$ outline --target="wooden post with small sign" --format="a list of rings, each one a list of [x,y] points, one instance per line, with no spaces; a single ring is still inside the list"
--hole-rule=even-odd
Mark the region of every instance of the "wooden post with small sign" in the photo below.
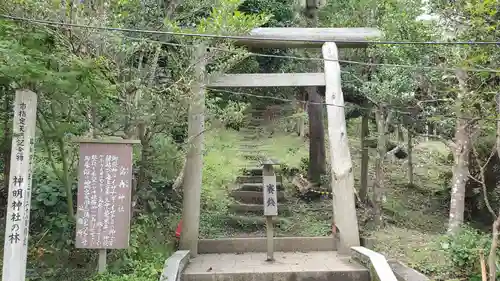
[[[30,211],[33,158],[36,127],[37,96],[34,92],[27,90],[16,91],[14,105],[12,147],[10,163],[8,200],[7,207],[2,278],[3,281],[24,281],[26,273],[29,227],[29,221]]]
[[[77,205],[76,228],[76,248],[99,249],[98,272],[102,273],[106,271],[106,249],[123,249],[129,246],[130,223],[131,213],[132,167],[133,160],[132,155],[132,144],[139,144],[139,140],[77,140],[80,144],[79,177]]]
[[[277,188],[276,181],[276,177],[272,163],[263,163],[263,197],[264,215],[266,218],[266,225],[267,247],[267,261],[274,261],[274,234],[273,217],[278,215]]]

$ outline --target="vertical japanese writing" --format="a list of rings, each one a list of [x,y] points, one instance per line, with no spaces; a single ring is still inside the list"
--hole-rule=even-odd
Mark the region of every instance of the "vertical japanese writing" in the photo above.
[[[264,166],[263,183],[263,198],[264,216],[277,216],[278,212],[277,190],[276,179],[272,166],[268,165]]]
[[[104,246],[109,247],[113,246],[115,239],[115,217],[116,187],[116,180],[118,168],[118,161],[119,157],[114,155],[106,155],[105,159],[105,171],[106,177],[105,198],[104,221],[104,229],[106,232],[104,235]]]
[[[11,213],[10,219],[12,223],[11,232],[8,237],[9,242],[12,244],[19,243],[21,240],[20,231],[21,213],[23,206],[23,185],[24,179],[20,176],[14,176],[12,184],[13,187],[12,192],[12,196],[13,200],[11,208],[12,212]]]
[[[128,240],[130,213],[131,172],[132,152],[130,144],[102,143],[80,143],[80,173],[78,199],[78,219],[82,224],[77,225],[76,245],[80,248],[127,248]],[[87,226],[83,223],[88,221]]]
[[[16,156],[16,160],[19,161],[23,161],[24,159],[25,140],[26,118],[26,105],[23,101],[19,106],[18,115],[18,134],[16,138],[16,151],[17,149]]]
[[[18,174],[14,174],[12,182],[12,195],[13,201],[11,205],[11,214],[10,219],[12,223],[11,232],[8,236],[8,241],[12,244],[16,244],[21,242],[26,246],[26,239],[27,231],[25,231],[26,216],[29,216],[29,208],[27,211],[24,205],[26,205],[26,198],[30,198],[26,192],[27,190],[24,177],[21,175],[23,171],[18,171]],[[16,117],[18,121],[17,133],[14,138],[16,143],[15,150],[16,155],[15,160],[21,164],[25,159],[26,121],[27,114],[26,111],[26,103],[22,102],[18,105],[17,115]],[[26,181],[31,181],[31,167],[28,167],[29,171],[28,172],[29,177]],[[22,233],[22,242],[21,240],[21,223],[23,228]],[[31,159],[31,154],[27,156]],[[23,198],[23,192],[25,196]],[[31,143],[29,147],[31,148]]]
[[[26,272],[27,248],[29,232],[29,220],[31,193],[32,169],[36,124],[36,112],[37,98],[36,94],[30,91],[17,91],[14,104],[12,149],[10,167],[10,172],[5,234],[3,268],[2,280],[24,280]]]
[[[23,231],[24,237],[23,242],[23,246],[27,246],[28,240],[29,224],[29,220],[31,201],[31,191],[32,181],[33,165],[34,143],[34,138],[28,138],[28,144],[29,142],[28,151],[28,175],[25,194],[23,205],[24,205],[24,220]]]
[[[12,210],[11,219],[12,225],[11,232],[8,237],[11,244],[21,242],[20,227],[22,217],[21,213],[26,213],[24,207],[25,200],[23,197],[23,193],[25,188],[24,179],[19,173],[17,176],[15,173],[12,184],[13,188],[12,193],[12,197],[14,201],[11,206]],[[17,135],[15,136],[16,146],[16,161],[23,162],[25,157],[25,148],[26,116],[26,103],[22,102],[19,105],[17,114],[18,122]],[[24,224],[23,227],[23,235],[24,231]]]

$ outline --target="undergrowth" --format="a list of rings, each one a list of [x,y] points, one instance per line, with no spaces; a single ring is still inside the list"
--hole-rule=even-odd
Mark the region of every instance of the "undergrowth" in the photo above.
[[[460,233],[452,238],[446,235],[445,230],[447,219],[446,203],[437,194],[447,188],[447,178],[443,175],[449,172],[447,147],[438,141],[419,140],[414,149],[414,169],[415,186],[408,185],[407,181],[406,160],[388,160],[385,164],[386,177],[383,208],[387,225],[385,228],[370,231],[361,226],[362,235],[375,238],[375,248],[391,258],[398,259],[437,280],[445,280],[451,278],[476,278],[478,271],[477,265],[479,248],[488,249],[488,235],[479,232],[467,227]],[[323,198],[309,202],[299,199],[288,177],[284,176],[286,192],[291,199],[287,203],[293,211],[289,214],[279,215],[287,219],[277,228],[277,236],[321,236],[328,235],[332,229],[330,224],[332,215],[331,198]],[[307,140],[293,135],[275,134],[270,138],[262,139],[262,148],[270,156],[284,164],[288,169],[293,168],[303,173],[306,165],[308,152]],[[218,208],[214,208],[202,214],[202,223],[203,234],[209,237],[234,236],[252,233],[263,236],[263,231],[246,222],[233,229],[225,221],[229,214],[222,203]],[[359,188],[359,177],[360,143],[353,131],[358,125],[355,119],[349,126],[351,152],[355,168],[356,188]],[[229,168],[237,177],[238,171],[235,167],[246,162],[228,149],[218,156],[229,161],[230,166],[222,174],[229,174]],[[235,146],[240,135],[235,132],[226,131],[224,136]],[[364,216],[366,212],[360,208],[360,217]],[[227,196],[216,200],[222,202],[227,200]],[[225,176],[226,183],[230,182],[231,176]],[[371,151],[371,159],[374,159],[374,151]],[[369,169],[373,172],[373,160]],[[370,173],[370,178],[373,179],[374,175]]]
[[[447,187],[441,174],[448,171],[443,166],[447,153],[438,142],[421,142],[415,148],[415,176],[416,186],[407,186],[404,160],[386,162],[386,177],[384,211],[388,225],[380,230],[368,231],[361,225],[362,235],[374,237],[376,249],[390,257],[398,259],[438,280],[454,277],[477,275],[478,249],[488,247],[488,236],[468,227],[452,239],[444,234],[447,215],[441,203],[434,194]],[[171,193],[171,182],[163,180],[173,175],[163,175],[152,188],[151,198],[168,198],[161,200],[155,199],[157,211],[136,215],[132,221],[129,249],[108,251],[108,273],[96,276],[97,251],[74,249],[73,243],[74,227],[65,216],[53,216],[41,215],[50,229],[58,229],[59,236],[42,232],[34,234],[30,240],[30,264],[28,272],[30,281],[42,280],[137,281],[158,280],[165,260],[174,250],[174,230],[181,217],[181,199]],[[242,132],[226,129],[217,129],[206,133],[205,139],[203,181],[201,201],[200,237],[222,237],[244,235],[263,235],[261,227],[252,223],[251,219],[240,225],[229,224],[230,213],[228,207],[231,201],[228,192],[243,167],[248,163],[239,151],[239,146],[243,140]],[[332,213],[331,198],[325,197],[309,202],[298,197],[289,176],[283,176],[291,213],[280,215],[286,219],[277,227],[277,236],[324,236],[330,234]],[[270,138],[263,139],[262,149],[267,151],[269,156],[300,172],[305,172],[308,152],[308,143],[306,139],[292,135],[277,134]],[[360,142],[353,133],[357,122],[352,122],[349,127],[351,152],[354,163],[356,177],[359,176]],[[156,149],[172,155],[176,153],[167,142],[157,142]],[[38,190],[48,192],[50,196],[61,196],[50,192],[59,188],[46,184]],[[35,204],[52,204],[46,195],[37,197],[42,201]],[[54,213],[61,213],[58,206],[53,206]],[[364,215],[364,210],[360,210],[360,216]],[[40,184],[48,183],[47,179]]]
[[[107,251],[108,270],[106,274],[97,275],[97,250],[75,249],[74,242],[74,225],[64,212],[65,205],[54,205],[46,198],[59,197],[64,198],[64,194],[59,194],[60,186],[55,178],[35,179],[38,193],[33,194],[34,208],[32,219],[27,275],[28,281],[50,281],[54,280],[69,281],[78,280],[101,281],[149,281],[158,280],[166,259],[174,250],[175,239],[174,234],[177,225],[181,218],[182,198],[171,187],[176,173],[165,174],[158,166],[153,166],[151,171],[154,175],[151,187],[147,190],[141,190],[141,198],[148,200],[141,203],[144,209],[136,213],[131,221],[130,243],[128,249]],[[213,130],[207,132],[205,138],[203,183],[202,187],[200,229],[202,237],[225,236],[227,228],[225,222],[229,199],[227,195],[228,184],[233,183],[239,169],[244,164],[242,158],[236,157],[239,140],[238,132],[230,130]],[[179,156],[172,141],[165,137],[155,142],[154,146],[157,153],[166,157],[157,159],[155,165],[169,165],[171,171],[177,166]],[[37,169],[44,169],[44,161],[37,161]],[[43,206],[44,213],[38,213],[38,205]],[[39,231],[44,228],[48,231]]]

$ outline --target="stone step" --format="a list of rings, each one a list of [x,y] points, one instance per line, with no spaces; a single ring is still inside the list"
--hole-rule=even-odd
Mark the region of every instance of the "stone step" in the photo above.
[[[236,180],[237,183],[262,183],[263,181],[263,177],[261,176],[238,176]],[[276,177],[276,181],[278,182],[282,182],[282,177],[281,175],[277,175]]]
[[[257,154],[245,154],[242,156],[246,159],[251,160],[258,160],[265,159],[265,157],[261,155]]]
[[[260,148],[256,149],[244,148],[241,148],[237,149],[239,152],[248,153],[260,153],[262,154],[270,152],[268,151],[270,150]]]
[[[262,176],[263,168],[261,167],[245,167],[243,170],[243,174],[245,175],[256,176]]]
[[[240,150],[248,150],[255,151],[260,149],[263,145],[263,144],[256,143],[250,144],[241,144],[240,142],[239,148],[240,146]]]
[[[275,262],[266,262],[266,254],[261,252],[243,252],[215,254],[202,254],[190,260],[188,265],[182,275],[182,281],[253,281],[257,280],[262,281],[280,281],[284,280],[295,281],[369,281],[370,277],[369,270],[353,260],[348,256],[341,256],[333,251],[319,251],[317,252],[275,252],[274,256]]]
[[[229,210],[235,213],[242,214],[252,213],[251,214],[263,215],[263,205],[261,204],[249,204],[236,203],[229,205]],[[290,215],[291,211],[288,205],[279,204],[278,207],[278,212],[279,216],[286,216]]]
[[[246,231],[254,231],[262,229],[265,229],[266,221],[266,217],[262,216],[236,215],[229,215],[225,220],[227,225],[239,229],[243,229]],[[274,227],[278,228],[281,224],[281,226],[292,223],[289,219],[282,217],[278,216],[273,218]]]
[[[251,204],[263,204],[263,196],[262,192],[254,191],[239,191],[235,190],[230,192],[230,196],[234,198],[236,200],[242,203]],[[277,195],[278,199],[278,203],[280,203],[285,200],[285,197],[283,192],[282,191],[278,191]]]
[[[237,185],[236,190],[243,191],[255,191],[262,192],[263,190],[263,183],[243,183]],[[277,182],[276,184],[278,188],[278,190],[282,190],[284,189],[282,184],[280,183],[282,182]]]
[[[260,131],[262,130],[260,126],[257,125],[253,125],[249,124],[244,127],[247,129],[256,131]]]
[[[227,238],[205,239],[200,239],[198,245],[199,254],[218,253],[232,253],[255,252],[267,252],[267,244],[266,237],[246,237],[244,238]],[[280,236],[274,238],[275,251],[280,252],[297,252],[320,251],[336,251],[337,249],[338,238],[331,236],[307,237],[278,237]]]
[[[246,128],[244,129],[240,129],[240,132],[243,133],[243,138],[248,137],[260,136],[261,134],[260,130],[256,128]]]

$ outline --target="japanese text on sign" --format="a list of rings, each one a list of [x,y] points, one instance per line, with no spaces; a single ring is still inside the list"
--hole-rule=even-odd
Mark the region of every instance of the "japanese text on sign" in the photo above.
[[[78,195],[76,246],[80,248],[105,248],[116,249],[128,247],[130,220],[131,187],[132,175],[132,148],[130,144],[112,143],[81,143],[80,148],[80,173]]]
[[[9,186],[6,221],[3,268],[2,280],[24,280],[26,272],[27,250],[29,231],[29,222],[31,193],[32,171],[34,147],[34,142],[36,127],[36,111],[37,97],[34,92],[24,90],[16,91],[14,107],[14,114],[12,146],[9,179]]]
[[[263,194],[264,216],[277,216],[278,212],[277,191],[276,181],[276,177],[275,175],[269,176],[264,175],[263,178]]]

